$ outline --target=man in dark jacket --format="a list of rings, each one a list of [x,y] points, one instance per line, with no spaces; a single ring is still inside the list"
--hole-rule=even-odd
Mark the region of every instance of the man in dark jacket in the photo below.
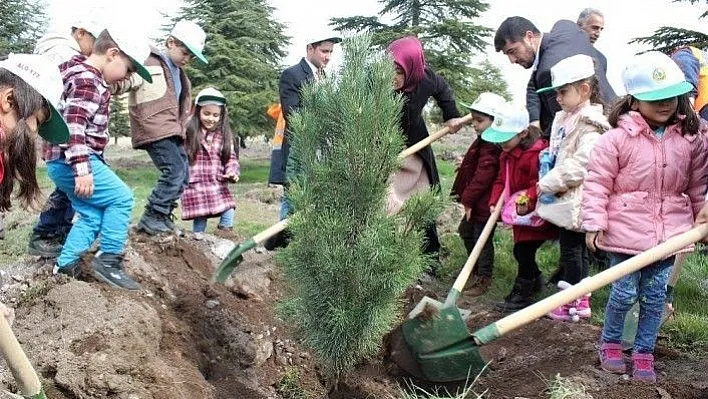
[[[495,34],[494,43],[496,51],[500,51],[507,55],[510,61],[533,71],[527,87],[527,108],[529,112],[531,124],[539,126],[544,132],[545,136],[549,136],[552,122],[556,112],[562,110],[556,99],[556,95],[554,91],[538,94],[536,89],[551,86],[551,78],[550,69],[558,62],[568,57],[579,54],[586,54],[596,59],[596,76],[598,80],[603,100],[608,103],[612,102],[616,96],[606,77],[607,64],[591,44],[586,33],[578,27],[577,23],[567,20],[561,20],[557,22],[549,33],[542,34],[532,22],[522,17],[508,17],[500,26]]]
[[[275,153],[271,160],[271,173],[268,183],[286,186],[287,182],[287,162],[290,150],[289,137],[292,133],[289,128],[289,118],[299,105],[302,85],[324,76],[324,70],[330,60],[333,51],[334,45],[341,42],[341,38],[334,35],[325,33],[316,35],[309,39],[306,48],[306,56],[301,59],[299,63],[284,70],[281,75],[279,83],[279,93],[282,110],[286,123],[282,149],[279,156]],[[281,233],[265,242],[265,247],[270,250],[285,245],[285,235]],[[280,220],[286,219],[291,210],[289,202],[285,196],[281,200]]]

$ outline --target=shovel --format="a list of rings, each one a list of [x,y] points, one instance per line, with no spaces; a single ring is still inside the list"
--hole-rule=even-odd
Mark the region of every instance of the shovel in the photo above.
[[[42,388],[39,378],[36,373],[10,327],[5,317],[0,316],[0,352],[5,360],[13,376],[20,387],[23,397],[29,399],[48,399]]]
[[[637,301],[626,315],[623,331],[622,341],[623,349],[626,350],[631,349],[633,346],[638,327],[639,317],[639,302]],[[669,295],[672,293],[678,281],[685,259],[684,258],[674,266],[667,287],[667,301]],[[671,315],[665,306],[663,311],[661,324],[663,324]],[[680,253],[677,257],[684,255]]]
[[[417,353],[426,353],[439,351],[462,340],[466,339],[469,335],[465,321],[469,316],[469,311],[457,309],[456,304],[493,229],[500,215],[505,196],[503,193],[495,206],[494,211],[486,223],[468,258],[448,294],[444,304],[425,295],[409,314],[407,320],[402,326],[403,337],[412,350]]]
[[[572,286],[474,332],[460,337],[457,342],[446,342],[448,346],[442,347],[433,344],[419,345],[422,341],[434,342],[439,338],[434,335],[416,337],[417,342],[404,341],[408,344],[409,354],[416,362],[423,377],[429,381],[438,382],[461,381],[482,372],[489,361],[484,360],[480,352],[480,346],[491,342],[514,330],[524,326],[543,316],[550,311],[607,285],[646,266],[670,255],[704,238],[708,233],[708,224],[702,224],[655,247],[631,258],[594,276],[587,278]],[[425,321],[421,321],[420,325],[440,323],[440,317],[435,317]],[[465,325],[458,320],[457,330],[466,329]],[[428,330],[435,335],[440,333],[435,330]],[[426,347],[437,349],[425,352]],[[396,351],[403,351],[401,347]]]
[[[217,269],[212,279],[215,282],[223,283],[243,260],[242,254],[254,248],[259,244],[264,242],[268,239],[285,230],[287,223],[287,218],[272,226],[248,240],[240,244],[230,251],[230,252]],[[449,127],[444,127],[423,140],[407,148],[398,155],[399,160],[403,159],[430,145],[432,143],[447,135],[450,131]],[[462,118],[461,124],[469,124],[472,120],[472,116],[469,114]]]

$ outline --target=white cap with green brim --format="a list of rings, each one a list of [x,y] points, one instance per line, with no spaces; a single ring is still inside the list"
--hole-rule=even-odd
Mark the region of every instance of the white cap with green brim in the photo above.
[[[226,99],[224,95],[218,90],[214,88],[205,88],[198,93],[194,102],[198,105],[205,105],[208,103],[216,103],[220,105],[226,105]]]
[[[685,76],[679,67],[669,56],[657,51],[650,51],[635,56],[623,72],[622,76],[625,88],[628,94],[641,101],[659,101],[679,96],[693,90],[693,86],[685,80]]]
[[[529,124],[529,116],[528,112],[525,108],[506,103],[501,106],[491,126],[482,133],[482,139],[488,142],[495,143],[503,143],[510,140],[519,133],[528,128]]]
[[[39,127],[39,135],[45,140],[53,144],[59,144],[67,142],[69,138],[69,130],[67,124],[58,110],[60,100],[64,89],[61,75],[56,64],[44,55],[26,54],[15,54],[11,53],[5,61],[0,62],[0,68],[5,69],[17,76],[39,93],[45,99],[50,111],[50,118]]]
[[[150,48],[149,43],[146,37],[134,33],[121,27],[111,26],[107,30],[112,40],[116,43],[118,47],[131,61],[138,75],[146,81],[152,84],[152,77],[150,73],[146,68],[144,64],[150,54]]]
[[[574,83],[595,75],[594,61],[590,56],[583,54],[578,54],[564,59],[560,61],[551,68],[551,87],[547,87],[537,90],[537,94],[557,89],[568,84]]]
[[[473,104],[464,106],[472,111],[474,111],[488,115],[495,118],[497,114],[502,106],[507,103],[505,99],[497,94],[489,92],[485,92],[480,94]]]
[[[310,45],[311,44],[323,42],[327,41],[331,42],[335,44],[342,42],[342,38],[338,35],[330,31],[323,30],[308,36],[306,44]]]
[[[174,26],[170,34],[173,37],[177,39],[185,45],[193,55],[200,59],[203,63],[208,63],[207,58],[202,54],[205,44],[206,34],[202,28],[192,21],[179,21]]]
[[[104,29],[101,23],[97,22],[97,21],[90,17],[86,17],[84,18],[78,18],[74,20],[71,24],[71,28],[78,28],[83,29],[91,34],[96,39]]]

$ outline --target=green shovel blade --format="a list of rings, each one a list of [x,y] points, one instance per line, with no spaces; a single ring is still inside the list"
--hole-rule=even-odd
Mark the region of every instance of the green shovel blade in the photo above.
[[[467,338],[443,350],[417,356],[418,363],[423,373],[428,380],[435,382],[447,382],[467,380],[472,380],[485,370],[487,363],[482,357],[479,352],[479,348],[472,337],[468,334]]]
[[[438,314],[429,318],[417,317],[409,320],[404,323],[402,327],[403,336],[406,342],[414,353],[419,354],[425,354],[442,350],[459,342],[467,339],[470,335],[466,325],[456,307],[444,307],[440,309]]]
[[[42,390],[40,390],[40,392],[31,396],[25,398],[32,399],[47,399],[47,397],[44,391]]]
[[[213,281],[221,283],[225,282],[233,272],[238,265],[244,260],[242,254],[256,247],[256,242],[252,239],[250,239],[242,243],[230,251],[226,258],[225,258],[217,269],[213,277]]]

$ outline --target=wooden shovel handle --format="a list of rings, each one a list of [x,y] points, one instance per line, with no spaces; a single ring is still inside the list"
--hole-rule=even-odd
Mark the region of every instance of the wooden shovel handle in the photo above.
[[[43,392],[40,381],[36,373],[10,327],[5,317],[0,316],[0,351],[20,388],[24,397],[35,397]]]
[[[495,206],[494,211],[487,221],[466,262],[455,282],[453,286],[453,290],[462,291],[481,253],[483,248],[500,216],[505,196],[507,196],[503,192]]]
[[[257,234],[252,238],[255,243],[260,244],[272,237],[286,229],[288,223],[288,219],[284,219],[278,223]]]
[[[443,127],[426,138],[402,151],[398,156],[399,159],[403,159],[419,151],[423,148],[438,140],[448,134],[449,134],[450,130],[448,127]],[[472,115],[467,113],[462,119],[462,123],[466,124],[472,121]]]
[[[653,248],[641,253],[602,272],[586,279],[570,287],[540,301],[522,310],[508,316],[494,323],[498,332],[498,336],[502,336],[508,332],[521,327],[541,317],[554,309],[599,289],[659,260],[663,259],[684,248],[703,239],[708,233],[708,224],[702,224],[686,232],[676,236]]]

